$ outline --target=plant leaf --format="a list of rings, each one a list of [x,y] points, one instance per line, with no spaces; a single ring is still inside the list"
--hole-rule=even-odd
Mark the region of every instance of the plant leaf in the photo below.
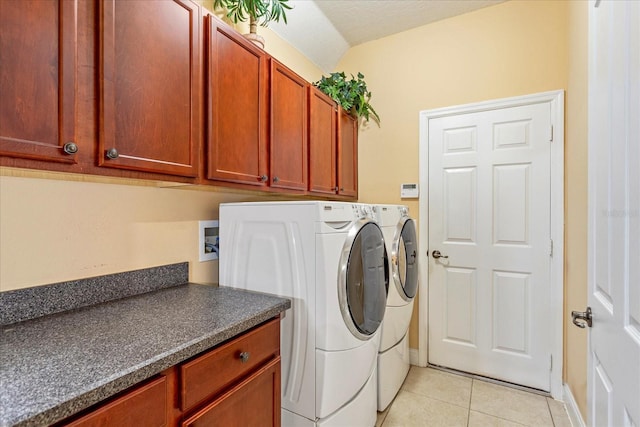
[[[327,76],[323,76],[317,81],[312,84],[318,88],[333,99],[345,110],[350,112],[358,117],[362,117],[365,121],[369,121],[372,117],[380,126],[380,119],[377,113],[370,104],[370,100],[372,95],[368,89],[362,73],[358,72],[356,77],[352,74],[347,78],[344,72],[334,72]]]

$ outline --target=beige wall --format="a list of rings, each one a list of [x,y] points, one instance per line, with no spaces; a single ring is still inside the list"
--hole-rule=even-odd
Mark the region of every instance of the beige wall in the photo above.
[[[57,175],[26,172],[4,169],[0,178],[0,290],[3,291],[184,261],[190,262],[190,280],[217,283],[217,261],[199,263],[198,258],[198,220],[218,219],[218,202],[242,200],[246,195],[122,184],[120,180],[89,179],[89,182],[54,179]]]
[[[570,319],[570,311],[575,310],[584,311],[587,304],[587,100],[588,9],[590,2],[572,1],[569,5],[568,34],[569,48],[569,81],[566,102],[565,186],[565,270],[564,379],[570,388],[585,420],[587,412],[587,332],[574,326]]]
[[[565,312],[585,306],[586,223],[586,2],[542,1],[520,1],[514,0],[467,14],[441,21],[355,47],[349,50],[336,69],[350,73],[363,72],[373,96],[372,103],[382,118],[381,128],[373,124],[361,129],[359,144],[359,170],[360,200],[364,202],[399,203],[409,204],[414,218],[419,216],[417,201],[400,199],[399,190],[401,182],[419,182],[419,111],[423,110],[566,88],[567,131],[566,136],[566,261]],[[584,334],[565,325],[565,379],[570,385],[584,416],[586,405],[586,346]],[[418,344],[417,303],[410,329],[410,346],[415,349]]]

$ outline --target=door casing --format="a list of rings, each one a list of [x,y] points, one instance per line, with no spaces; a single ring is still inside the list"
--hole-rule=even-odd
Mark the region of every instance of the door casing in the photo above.
[[[562,399],[563,394],[562,381],[563,359],[563,322],[564,254],[564,89],[540,93],[435,109],[420,111],[419,174],[419,180],[421,189],[419,203],[419,245],[420,249],[419,260],[419,291],[421,298],[419,305],[419,325],[418,366],[428,366],[428,304],[426,300],[428,296],[429,276],[428,250],[429,232],[428,226],[429,168],[428,132],[430,120],[442,117],[543,103],[549,103],[551,110],[551,120],[553,128],[553,139],[551,143],[551,238],[553,242],[553,256],[551,260],[551,310],[553,314],[551,336],[552,366],[550,378],[551,394],[554,399]]]

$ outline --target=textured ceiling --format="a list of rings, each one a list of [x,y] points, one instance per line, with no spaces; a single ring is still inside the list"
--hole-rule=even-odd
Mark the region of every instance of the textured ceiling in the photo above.
[[[500,3],[506,0],[289,0],[294,9],[287,12],[288,24],[278,23],[270,23],[270,28],[298,49],[326,73],[333,71],[338,61],[350,47],[430,23]]]

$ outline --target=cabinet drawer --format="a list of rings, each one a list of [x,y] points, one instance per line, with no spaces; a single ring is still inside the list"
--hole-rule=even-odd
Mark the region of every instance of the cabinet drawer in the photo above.
[[[183,411],[189,410],[206,399],[212,397],[245,375],[279,354],[279,336],[280,332],[279,319],[275,319],[219,347],[180,366],[180,381],[181,397],[180,406]]]
[[[167,382],[165,376],[161,376],[129,391],[85,415],[69,423],[63,423],[63,425],[75,427],[108,426],[131,427],[147,426],[152,427],[166,426],[167,402]]]
[[[280,426],[280,356],[204,408],[183,422],[181,427],[242,426]]]

